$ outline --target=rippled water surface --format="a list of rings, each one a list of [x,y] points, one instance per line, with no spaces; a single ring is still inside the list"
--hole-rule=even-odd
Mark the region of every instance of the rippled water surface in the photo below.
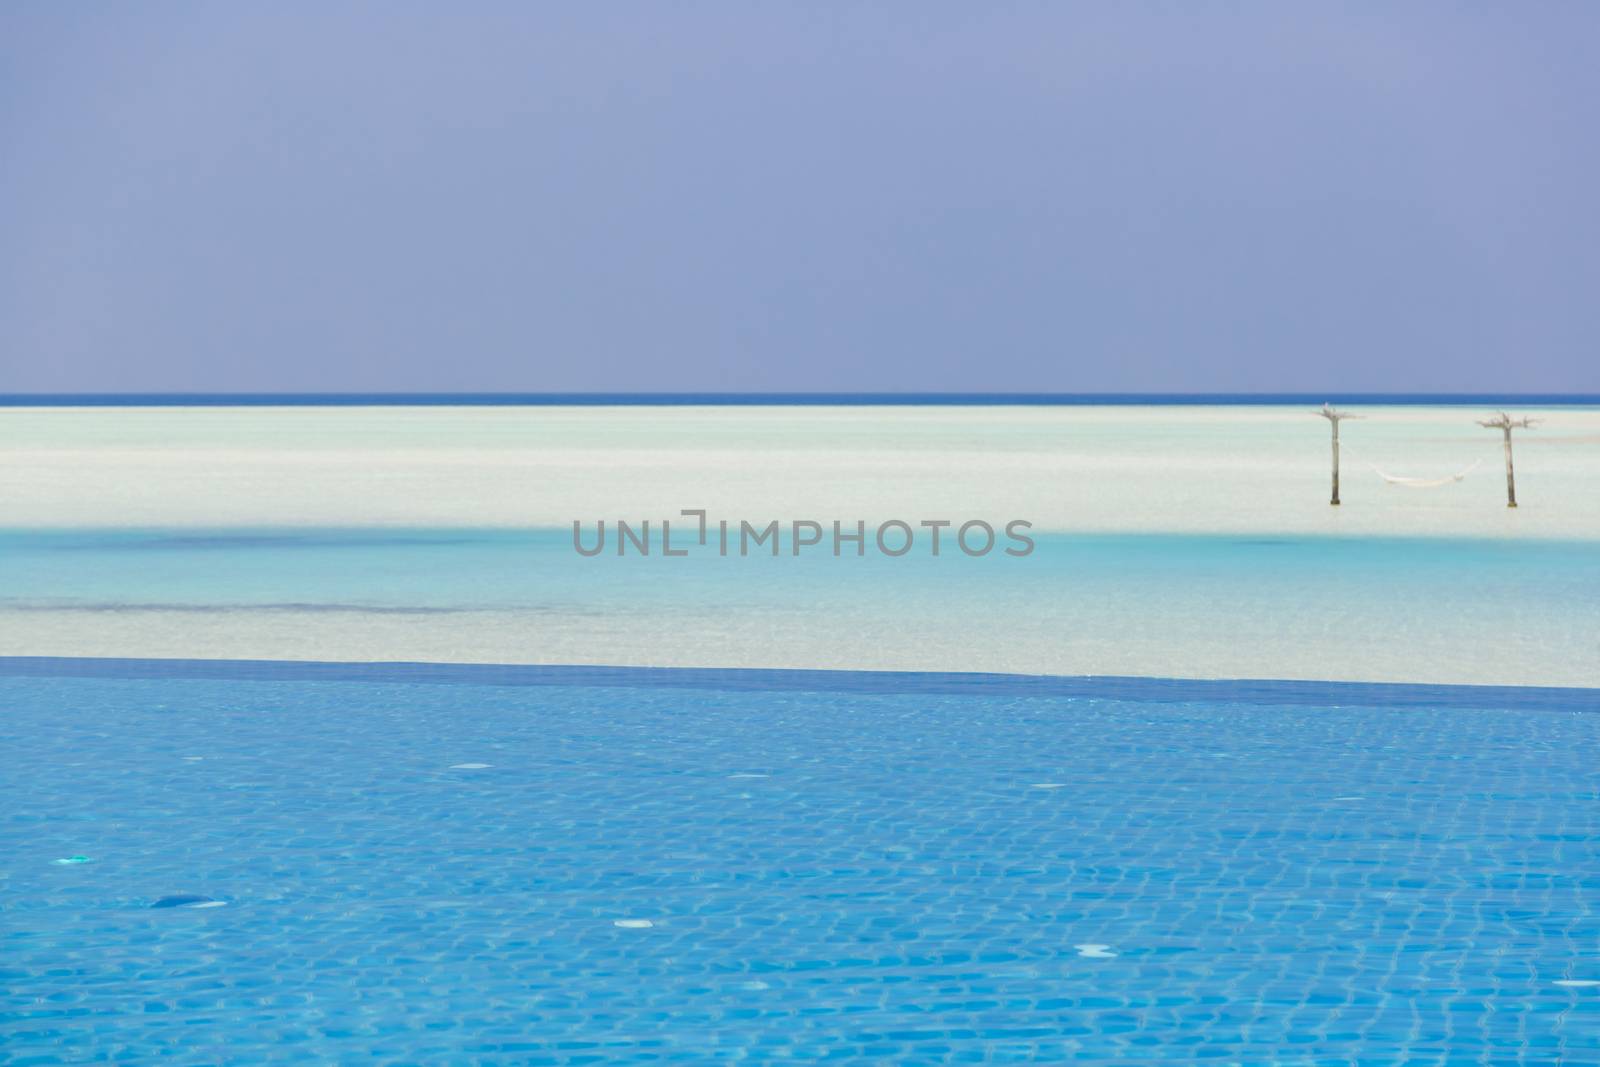
[[[816,1059],[892,1062],[1600,1063],[1600,715],[1585,693],[1515,708],[1442,690],[1432,706],[1385,707],[1340,688],[1275,704],[1258,689],[1244,701],[1036,694],[1002,684],[963,693],[860,686],[838,690],[661,687],[641,673],[636,684],[499,686],[489,684],[0,677],[7,768],[0,780],[1,1057],[18,1064],[163,1057],[172,1062],[590,1063]]]

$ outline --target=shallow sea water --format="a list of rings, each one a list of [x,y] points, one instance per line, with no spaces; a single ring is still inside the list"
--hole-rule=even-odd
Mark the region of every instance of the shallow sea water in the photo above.
[[[1022,673],[1600,686],[1600,542],[1397,538],[1037,535],[1032,556],[967,558],[946,544],[944,555],[833,557],[829,548],[803,555],[665,558],[653,556],[579,557],[568,530],[0,530],[0,651],[28,655],[647,665],[660,666],[996,671]]]
[[[0,1058],[14,1064],[111,1060],[180,1062],[578,1063],[776,1061],[1375,1064],[1600,1063],[1600,713],[1594,691],[1517,695],[1442,688],[1390,702],[1371,686],[1162,688],[1158,683],[940,686],[868,677],[858,685],[761,684],[761,675],[708,672],[690,685],[662,684],[659,672],[615,672],[566,684],[511,685],[219,678],[0,677],[7,768],[0,780]],[[210,900],[153,908],[183,894]]]

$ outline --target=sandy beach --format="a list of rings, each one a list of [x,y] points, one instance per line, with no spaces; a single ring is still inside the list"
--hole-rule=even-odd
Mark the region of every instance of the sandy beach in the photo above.
[[[1343,507],[1327,506],[1330,458],[1328,425],[1305,409],[1268,407],[832,408],[299,408],[9,409],[0,414],[0,525],[11,528],[305,526],[566,527],[575,519],[658,517],[697,507],[735,519],[1026,518],[1040,530],[1070,532],[1246,533],[1580,539],[1600,537],[1600,409],[1525,411],[1543,421],[1516,438],[1519,509],[1505,509],[1500,434],[1473,425],[1487,413],[1475,408],[1370,408],[1344,426]],[[1420,479],[1445,477],[1477,464],[1462,481],[1433,490],[1385,484],[1367,465]]]

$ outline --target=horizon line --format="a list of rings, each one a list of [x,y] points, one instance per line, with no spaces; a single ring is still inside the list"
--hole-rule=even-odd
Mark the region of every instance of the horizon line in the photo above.
[[[150,392],[68,392],[0,393],[0,407],[237,406],[764,406],[796,405],[881,406],[1000,406],[1273,405],[1332,402],[1378,405],[1494,405],[1503,404],[1600,405],[1600,392],[1364,392],[1356,391],[1162,392],[1103,391],[1085,392],[681,391],[677,392],[637,391],[528,392],[508,391],[346,391],[204,392],[154,391]]]

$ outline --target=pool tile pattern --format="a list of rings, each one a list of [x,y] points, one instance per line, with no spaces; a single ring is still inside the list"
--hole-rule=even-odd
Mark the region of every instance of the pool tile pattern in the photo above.
[[[820,1061],[905,1063],[1600,1064],[1600,936],[1600,713],[1580,697],[1531,708],[1361,704],[1250,699],[1130,699],[1072,693],[875,687],[788,688],[0,676],[7,767],[0,786],[0,1060],[14,1064],[122,1061],[610,1064]]]

